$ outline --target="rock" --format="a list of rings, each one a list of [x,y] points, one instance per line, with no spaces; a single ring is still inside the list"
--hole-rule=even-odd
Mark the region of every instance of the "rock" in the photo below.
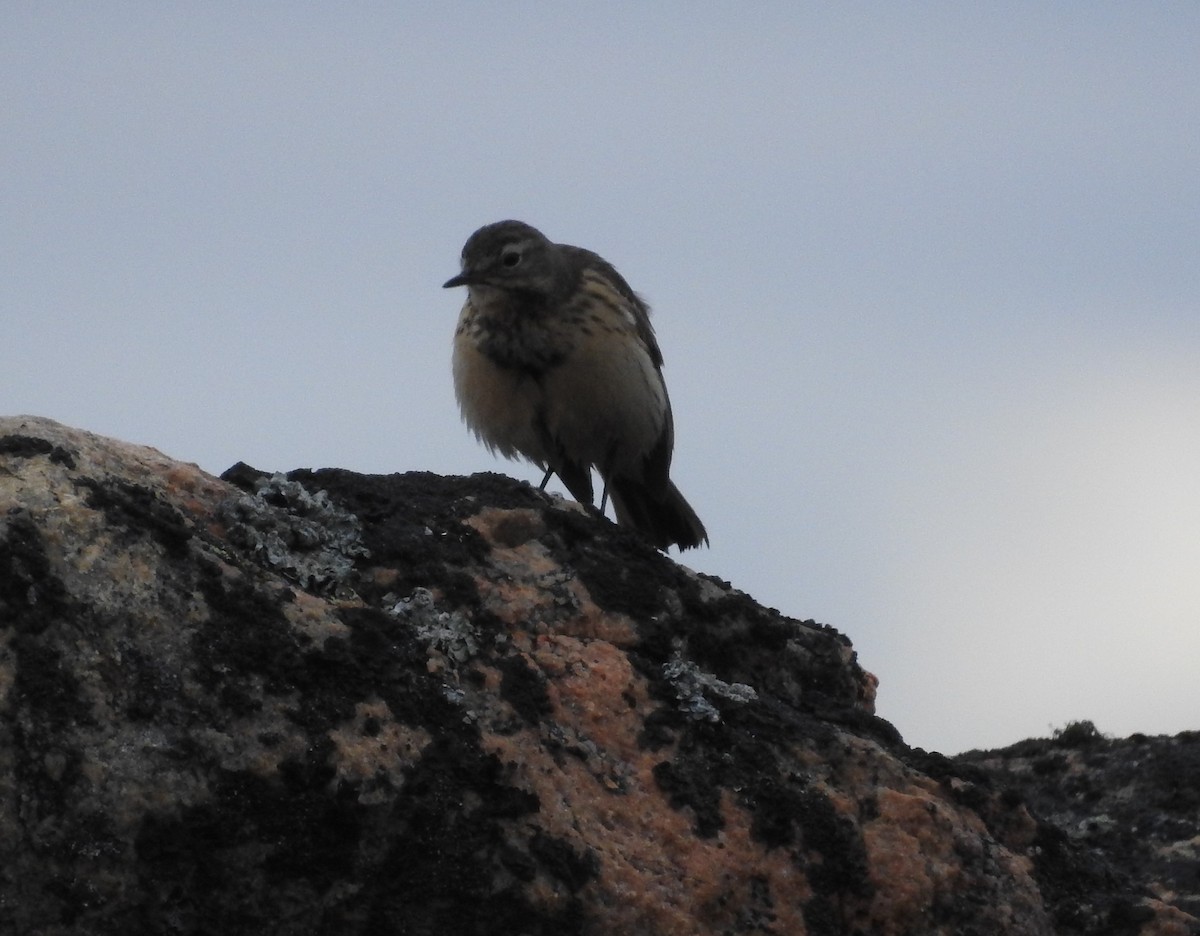
[[[859,667],[849,640],[830,628],[765,609],[725,583],[689,571],[593,513],[494,474],[453,479],[420,473],[368,477],[338,470],[269,476],[239,464],[221,480],[150,450],[29,417],[0,420],[0,933],[441,934],[1052,934],[1072,893],[1060,883],[1092,866],[1066,847],[1048,863],[1044,851],[1066,835],[1032,792],[1013,793],[1004,770],[911,750],[873,710],[875,679]],[[1162,893],[1114,877],[1106,905],[1060,932],[1165,932],[1196,922]]]
[[[1051,897],[1057,931],[1067,933],[1189,934],[1200,931],[1200,736],[1200,732],[1186,732],[1175,737],[1134,736],[1120,740],[1105,739],[1090,721],[1070,724],[1050,739],[1030,739],[999,751],[971,752],[958,757],[959,764],[976,766],[1020,796],[1042,820],[1032,849],[1044,896]],[[1134,894],[1149,894],[1149,898],[1133,899]]]

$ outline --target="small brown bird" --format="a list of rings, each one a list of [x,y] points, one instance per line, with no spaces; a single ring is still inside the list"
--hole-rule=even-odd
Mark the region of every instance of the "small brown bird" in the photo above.
[[[592,467],[598,471],[605,485],[600,510],[610,494],[619,524],[634,528],[660,549],[676,543],[682,550],[708,542],[704,526],[669,477],[673,445],[673,417],[661,370],[663,361],[649,318],[649,309],[611,265],[590,250],[554,243],[526,223],[510,220],[483,226],[466,241],[461,258],[462,271],[443,286],[469,288],[456,330],[453,357],[455,392],[466,424],[488,448],[510,459],[522,455],[546,471],[541,487],[556,473],[579,503],[593,504]]]

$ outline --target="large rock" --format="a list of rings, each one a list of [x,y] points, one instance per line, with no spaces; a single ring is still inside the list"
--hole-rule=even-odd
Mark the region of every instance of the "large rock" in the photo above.
[[[294,472],[285,479],[237,466],[224,482],[155,452],[32,418],[0,419],[0,933],[441,934],[1051,934],[1071,893],[1059,885],[1079,864],[1039,861],[1047,828],[985,770],[906,748],[893,728],[873,715],[874,679],[859,667],[849,641],[832,629],[765,609],[725,583],[692,573],[595,515],[499,476],[357,475],[342,471]],[[1184,933],[1195,920],[1125,880],[1075,932]]]

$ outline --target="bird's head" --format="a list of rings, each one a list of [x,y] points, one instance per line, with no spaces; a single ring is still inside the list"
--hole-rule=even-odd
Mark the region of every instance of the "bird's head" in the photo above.
[[[461,272],[447,281],[443,288],[466,286],[472,289],[499,290],[510,293],[549,298],[559,292],[563,274],[563,258],[557,246],[536,229],[520,221],[508,220],[484,226],[471,235],[462,249]]]

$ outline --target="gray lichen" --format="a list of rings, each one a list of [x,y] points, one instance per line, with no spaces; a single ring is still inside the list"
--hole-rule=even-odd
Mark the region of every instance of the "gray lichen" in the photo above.
[[[411,623],[419,639],[455,663],[462,663],[474,656],[479,650],[479,634],[467,618],[461,613],[436,610],[432,593],[426,588],[416,588],[409,597],[397,600],[394,595],[385,597],[391,615]]]
[[[277,473],[261,481],[253,495],[243,495],[222,503],[219,513],[228,525],[228,539],[251,554],[262,565],[285,576],[307,590],[344,597],[351,596],[355,559],[369,555],[361,540],[361,526],[357,517],[334,504],[325,491],[310,492],[301,484]]]
[[[693,661],[685,659],[677,648],[669,661],[662,666],[662,674],[674,687],[680,710],[694,720],[703,720],[715,723],[720,721],[720,712],[709,698],[716,697],[743,704],[756,700],[758,696],[754,687],[741,683],[729,683],[701,670]]]

